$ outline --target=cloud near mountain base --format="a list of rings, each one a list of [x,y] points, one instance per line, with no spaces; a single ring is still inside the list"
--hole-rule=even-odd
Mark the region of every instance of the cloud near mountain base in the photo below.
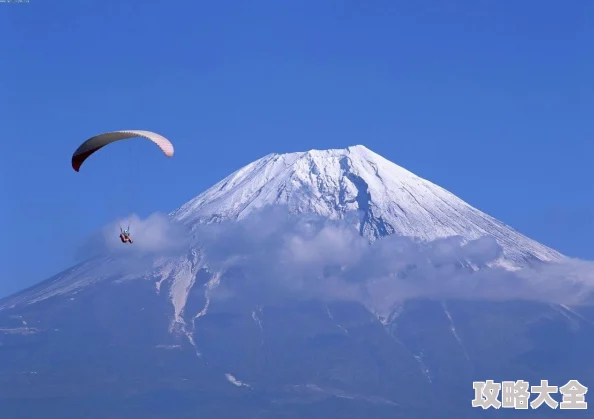
[[[513,272],[497,266],[497,262],[503,254],[503,250],[493,237],[484,237],[468,242],[459,237],[452,237],[426,242],[407,237],[389,236],[370,244],[350,225],[344,222],[327,220],[318,216],[291,215],[284,209],[270,208],[249,216],[241,221],[204,226],[197,230],[198,241],[212,270],[225,273],[214,298],[247,297],[276,301],[280,298],[314,298],[358,301],[378,311],[389,310],[396,303],[412,298],[492,300],[524,299],[569,304],[578,304],[589,299],[594,282],[594,263],[570,259],[562,263],[538,264]]]
[[[524,299],[569,304],[578,304],[589,300],[594,283],[594,262],[569,259],[563,263],[541,264],[511,272],[496,265],[504,251],[492,237],[484,237],[468,242],[459,237],[451,237],[425,242],[410,237],[388,236],[370,244],[352,224],[359,218],[357,214],[349,214],[345,221],[330,220],[316,215],[292,215],[283,207],[269,207],[238,221],[199,226],[191,233],[162,214],[154,214],[143,220],[135,215],[110,223],[88,241],[86,248],[98,254],[121,255],[122,273],[129,275],[149,269],[158,257],[183,257],[191,246],[201,248],[204,262],[211,271],[223,273],[221,283],[211,294],[212,299],[249,298],[264,303],[277,302],[284,298],[320,299],[330,301],[357,301],[379,312],[390,311],[394,304],[410,299],[423,298],[437,299],[452,298],[478,300],[499,300]],[[119,226],[127,227],[130,222],[134,245],[123,244],[118,240]]]

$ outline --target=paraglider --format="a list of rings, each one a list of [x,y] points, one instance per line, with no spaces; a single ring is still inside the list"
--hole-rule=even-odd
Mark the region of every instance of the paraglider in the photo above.
[[[120,238],[123,244],[127,242],[131,244],[133,243],[129,230],[129,225],[128,228],[126,230],[122,230],[121,226],[120,229]]]
[[[146,139],[156,144],[167,157],[172,157],[174,153],[174,148],[171,142],[164,137],[154,132],[141,130],[125,130],[121,131],[114,131],[101,134],[88,139],[79,146],[74,153],[71,160],[72,168],[78,173],[83,163],[93,154],[100,149],[108,145],[117,141],[138,137]],[[120,240],[124,243],[133,243],[129,230],[129,225],[127,230],[122,230],[120,225]]]
[[[95,136],[82,143],[74,153],[72,157],[72,166],[74,170],[78,172],[83,163],[95,152],[107,145],[117,141],[139,137],[149,140],[156,144],[167,157],[172,157],[174,153],[174,149],[172,143],[164,137],[156,133],[150,131],[136,130],[126,130],[122,131],[117,131],[109,132]]]

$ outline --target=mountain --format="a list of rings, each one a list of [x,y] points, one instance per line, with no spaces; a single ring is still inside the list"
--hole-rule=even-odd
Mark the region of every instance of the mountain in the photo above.
[[[294,214],[315,214],[331,219],[352,222],[362,235],[372,242],[386,235],[408,236],[427,241],[458,235],[466,242],[484,236],[493,236],[502,247],[502,256],[490,264],[513,270],[537,262],[561,261],[565,256],[524,236],[497,220],[471,206],[446,190],[402,168],[363,146],[359,145],[344,149],[320,150],[283,154],[270,154],[238,170],[170,214],[172,220],[184,224],[191,230],[206,224],[240,220],[267,206],[285,206]],[[91,261],[64,273],[51,282],[32,288],[0,302],[0,308],[38,301],[57,295],[72,293],[102,278],[113,276],[129,276],[113,259]],[[175,322],[184,324],[183,314],[188,296],[198,274],[207,264],[200,248],[193,248],[180,257],[160,259],[141,275],[154,277],[158,287],[167,282],[171,284],[170,300],[174,308]],[[220,278],[215,274],[209,286],[214,286]],[[381,313],[380,317],[389,317],[389,313]]]
[[[188,202],[172,213],[174,219],[190,224],[209,223],[224,220],[238,220],[267,205],[286,205],[294,213],[314,213],[333,219],[342,219],[352,212],[360,212],[361,216],[356,225],[362,235],[372,240],[391,234],[416,237],[427,241],[450,236],[460,236],[469,241],[487,235],[495,237],[503,247],[504,257],[501,262],[511,267],[520,266],[532,260],[553,261],[563,259],[561,254],[522,235],[506,225],[471,206],[446,190],[404,169],[361,145],[345,149],[321,150],[283,154],[270,154],[242,168]]]
[[[250,272],[241,253],[223,268],[214,259],[214,250],[228,244],[253,248],[253,244],[241,242],[244,236],[223,234],[224,230],[212,230],[216,249],[203,247],[192,241],[172,254],[143,255],[125,252],[93,258],[36,285],[0,301],[0,408],[8,417],[163,418],[227,417],[266,418],[424,418],[428,417],[469,418],[478,415],[470,406],[473,380],[548,380],[555,386],[576,378],[586,385],[594,374],[594,360],[588,351],[594,342],[594,309],[524,300],[476,301],[469,299],[410,298],[381,315],[357,300],[297,296],[289,292],[272,294],[260,283],[249,284],[271,274],[273,287],[294,277],[293,267],[267,259],[277,242],[256,254],[265,264]],[[239,224],[270,206],[283,206],[295,215],[314,214],[323,218],[351,223],[373,245],[396,236],[410,236],[421,242],[460,235],[464,244],[485,235],[496,239],[503,251],[492,267],[509,271],[563,261],[565,256],[524,236],[430,182],[411,173],[360,145],[342,150],[323,150],[267,156],[242,168],[170,214],[171,220],[198,236],[211,227]],[[514,411],[505,410],[484,412],[494,417],[514,415]],[[441,260],[452,264],[452,275],[470,266]],[[539,410],[539,418],[558,412]],[[224,295],[233,288],[242,291],[237,295]],[[339,285],[346,291],[351,284],[346,280]],[[264,222],[257,229],[272,228]],[[471,266],[470,272],[487,268]],[[272,230],[267,237],[283,234]]]

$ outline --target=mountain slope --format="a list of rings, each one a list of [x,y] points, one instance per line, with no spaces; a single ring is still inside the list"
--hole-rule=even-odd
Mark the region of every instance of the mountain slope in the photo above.
[[[561,254],[522,235],[506,225],[471,206],[446,190],[404,169],[361,145],[344,149],[301,152],[285,154],[270,154],[240,169],[172,213],[173,218],[189,225],[239,219],[266,205],[277,204],[286,205],[294,213],[314,213],[333,219],[343,219],[356,210],[359,214],[356,224],[362,235],[372,240],[391,234],[415,237],[426,241],[451,236],[460,236],[469,241],[485,235],[492,236],[502,245],[505,259],[502,264],[511,267],[521,266],[530,260],[553,261],[563,259]]]

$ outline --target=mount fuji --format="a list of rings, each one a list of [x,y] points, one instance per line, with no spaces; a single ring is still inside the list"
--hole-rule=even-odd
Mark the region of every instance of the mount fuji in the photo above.
[[[546,261],[560,260],[564,256],[551,249],[525,237],[504,224],[471,206],[446,190],[404,169],[361,145],[345,149],[321,150],[284,154],[270,154],[240,169],[172,213],[174,219],[190,224],[208,223],[224,220],[238,220],[267,205],[287,205],[293,213],[313,213],[333,219],[343,219],[349,212],[358,211],[362,216],[356,226],[362,235],[372,240],[392,234],[429,240],[458,235],[469,241],[486,235],[493,236],[503,247],[504,253],[501,262],[513,267],[535,259]]]
[[[398,295],[439,272],[434,287],[448,287],[449,276],[498,275],[507,287],[514,272],[562,263],[569,258],[525,236],[440,188],[360,145],[343,149],[271,154],[245,166],[168,215],[166,231],[147,226],[146,241],[181,234],[177,247],[107,252],[0,301],[0,407],[12,417],[31,418],[50,412],[50,417],[127,418],[245,417],[250,418],[329,418],[474,417],[477,413],[470,408],[473,380],[548,380],[555,386],[576,378],[586,385],[594,373],[594,359],[587,350],[594,342],[594,309],[588,305],[575,306],[516,298],[490,300],[413,294],[385,304],[387,296]],[[485,260],[476,257],[476,245],[486,238],[498,250]],[[284,208],[281,218],[269,208]],[[133,248],[144,238],[137,236]]]

